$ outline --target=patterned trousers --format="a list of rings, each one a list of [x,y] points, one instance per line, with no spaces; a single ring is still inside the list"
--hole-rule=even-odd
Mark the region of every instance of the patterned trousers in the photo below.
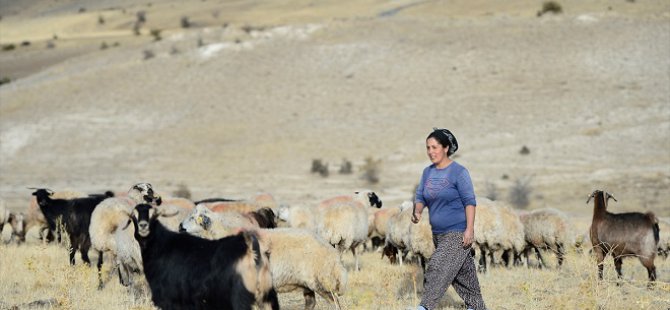
[[[449,286],[452,285],[457,293],[464,301],[468,309],[486,309],[480,289],[473,257],[471,255],[470,248],[464,249],[462,244],[463,240],[463,232],[449,232],[444,234],[432,235],[436,250],[429,260],[427,269],[425,275],[425,285],[421,305],[429,310],[435,309]]]

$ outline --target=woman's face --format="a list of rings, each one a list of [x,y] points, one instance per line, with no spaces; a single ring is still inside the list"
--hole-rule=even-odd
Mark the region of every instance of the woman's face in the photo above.
[[[432,137],[426,140],[426,148],[427,154],[429,158],[432,163],[437,164],[441,162],[447,158],[447,154],[448,148],[443,147],[436,139]]]

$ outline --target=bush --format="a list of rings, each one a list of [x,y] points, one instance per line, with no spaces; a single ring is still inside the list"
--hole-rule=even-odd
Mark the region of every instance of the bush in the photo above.
[[[510,188],[509,199],[510,203],[516,207],[522,209],[524,209],[528,207],[530,203],[530,199],[529,198],[532,191],[530,184],[531,178],[520,178],[515,180],[515,184]]]
[[[493,201],[497,200],[498,198],[498,192],[497,187],[494,183],[487,181],[485,185],[485,193],[486,193],[485,197]]]
[[[528,147],[524,145],[520,150],[519,153],[522,155],[526,155],[530,154],[530,151]]]
[[[173,196],[182,198],[191,199],[192,195],[191,196],[191,192],[189,189],[185,184],[181,183],[180,183],[175,191],[172,192]]]
[[[541,10],[537,12],[537,16],[539,17],[546,13],[549,13],[558,14],[562,13],[562,6],[558,3],[554,1],[547,1],[549,2],[544,2]]]
[[[2,77],[4,78],[0,79],[0,85],[2,85],[7,84],[11,82],[11,79],[8,77]]]
[[[321,160],[322,159],[313,159],[312,162],[311,173],[318,173],[323,177],[327,177],[329,176],[329,172],[328,163],[324,164]]]
[[[180,24],[182,28],[190,28],[191,26],[191,22],[190,22],[188,17],[187,16],[183,16],[182,18],[181,16]]]
[[[363,171],[361,178],[365,180],[371,184],[375,184],[379,182],[379,174],[381,166],[381,159],[375,160],[370,157],[365,158],[365,164],[361,167],[362,173]]]
[[[339,174],[351,174],[353,169],[352,163],[345,158],[346,159],[343,159],[342,163],[340,166]]]
[[[149,50],[144,50],[143,53],[143,59],[146,60],[150,59],[155,57],[155,55],[153,51]]]
[[[161,34],[162,30],[158,29],[152,29],[150,30],[150,34],[154,39],[154,41],[160,41],[162,39]]]
[[[3,51],[10,51],[15,49],[16,47],[16,45],[14,44],[5,44],[7,45],[3,45],[2,48]]]

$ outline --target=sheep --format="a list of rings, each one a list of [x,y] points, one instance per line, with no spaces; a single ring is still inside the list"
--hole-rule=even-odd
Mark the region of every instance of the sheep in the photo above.
[[[484,198],[478,198],[474,231],[475,233],[475,239],[473,249],[478,249],[480,254],[479,263],[479,267],[480,271],[487,271],[486,257],[488,253],[492,264],[496,265],[496,253],[501,252],[505,263],[509,263],[510,252],[517,257],[523,251],[525,244],[523,226],[519,218],[508,205],[502,202],[494,201]]]
[[[88,252],[91,246],[89,231],[89,226],[92,213],[96,206],[108,196],[98,195],[68,200],[62,199],[53,199],[50,197],[53,192],[46,189],[37,189],[33,194],[37,199],[38,204],[47,222],[52,233],[60,230],[58,223],[60,222],[68,234],[70,240],[69,247],[69,260],[71,265],[75,265],[75,252],[79,250],[83,261],[90,266],[90,260],[88,256]]]
[[[305,309],[309,310],[314,309],[316,303],[315,292],[325,299],[335,303],[336,308],[340,308],[339,296],[343,295],[346,288],[347,278],[347,272],[342,263],[338,251],[320,238],[314,233],[303,229],[289,228],[280,228],[276,229],[259,229],[259,236],[264,242],[268,242],[268,247],[270,254],[270,268],[273,284],[278,293],[290,292],[299,289],[303,290],[305,301]]]
[[[5,243],[9,243],[16,238],[18,244],[25,241],[25,222],[24,215],[21,213],[16,214],[9,211],[4,200],[0,199],[0,234],[2,233],[5,226],[5,224],[9,224],[11,228],[11,234],[9,238]]]
[[[359,257],[356,253],[356,247],[362,244],[367,240],[368,228],[367,212],[361,204],[356,202],[344,202],[330,205],[319,210],[321,215],[317,219],[317,233],[341,253],[350,248],[355,258],[355,269],[360,271],[359,261]]]
[[[147,204],[138,204],[130,216],[135,232],[134,236],[140,246],[145,277],[152,293],[152,300],[157,307],[165,309],[251,309],[254,303],[261,309],[279,309],[277,295],[272,286],[272,280],[267,257],[263,251],[256,235],[248,232],[215,240],[209,240],[186,234],[173,232],[158,221],[157,217],[166,214]]]
[[[317,231],[317,216],[314,208],[310,208],[306,206],[291,206],[283,204],[278,207],[278,211],[277,216],[278,220],[286,223],[289,227],[306,229],[315,232]]]
[[[526,213],[520,215],[521,222],[523,223],[526,246],[523,253],[526,259],[526,263],[530,268],[529,257],[529,251],[534,250],[537,256],[541,268],[547,266],[540,252],[540,249],[549,249],[556,253],[558,261],[558,266],[562,266],[565,254],[565,247],[573,243],[570,236],[572,230],[567,215],[560,211],[552,208],[545,208]]]
[[[636,255],[647,270],[650,283],[656,280],[656,269],[654,262],[659,241],[659,226],[657,217],[651,212],[644,213],[635,212],[614,214],[607,211],[607,203],[610,198],[617,201],[612,195],[601,190],[595,190],[587,200],[587,205],[592,198],[594,202],[593,217],[590,232],[590,239],[597,257],[599,279],[603,278],[603,260],[608,253],[612,254],[618,278],[622,279],[622,260],[625,255]]]
[[[175,214],[174,216],[168,217],[160,217],[158,220],[166,227],[171,230],[175,232],[179,231],[179,225],[191,212],[195,208],[195,204],[191,201],[187,199],[183,198],[175,197],[170,198],[163,198],[157,208],[162,209],[164,213],[169,214]]]
[[[660,232],[659,233],[658,251],[658,255],[666,259],[670,253],[670,220],[666,219],[659,219],[658,223]]]
[[[273,285],[278,293],[284,293],[299,289],[303,290],[305,301],[305,309],[314,309],[316,303],[315,292],[324,298],[334,302],[339,309],[339,295],[343,294],[346,286],[347,278],[347,272],[341,262],[339,252],[320,238],[313,232],[304,229],[292,228],[280,228],[276,229],[261,229],[255,230],[263,247],[270,253],[269,262]],[[209,239],[216,239],[234,234],[240,229],[217,227],[213,225],[215,221],[205,216],[192,221],[186,220],[181,227],[183,232]],[[247,225],[245,229],[254,230]]]
[[[218,213],[211,210],[203,204],[198,204],[179,225],[179,232],[186,232],[200,236],[209,239],[217,239],[231,235],[240,228],[248,228],[259,227],[253,218],[242,213],[233,211],[229,212]]]
[[[162,201],[161,197],[154,193],[152,185],[148,183],[138,183],[130,188],[128,192],[120,197],[111,197],[104,200],[92,211],[89,229],[92,247],[99,253],[97,263],[99,283],[98,288],[102,290],[114,270],[118,270],[119,278],[122,285],[127,286],[131,285],[131,275],[141,273],[142,267],[140,249],[134,239],[134,230],[128,226],[129,219],[127,215],[132,211],[135,205],[144,202],[149,202],[156,204]],[[103,281],[102,268],[104,254],[110,255],[113,265],[107,277]]]
[[[411,253],[419,258],[419,262],[424,272],[426,267],[426,261],[431,257],[435,250],[429,216],[429,211],[427,207],[423,210],[421,219],[419,223],[414,224],[410,221],[414,210],[412,201],[405,201],[397,208],[400,212],[393,212],[396,214],[388,219],[388,224],[386,233],[384,253],[389,259],[391,263],[395,263],[396,257],[396,252],[401,251],[404,253]],[[400,257],[400,264],[402,264],[402,254]]]

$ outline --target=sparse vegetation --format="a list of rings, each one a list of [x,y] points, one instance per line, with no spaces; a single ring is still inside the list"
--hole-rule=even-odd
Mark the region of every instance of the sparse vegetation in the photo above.
[[[177,185],[177,189],[172,193],[173,196],[182,198],[191,199],[192,197],[191,191],[190,190],[185,184],[181,183]]]
[[[152,29],[150,30],[150,34],[154,39],[154,41],[158,41],[162,40],[162,36],[161,35],[162,30],[158,29]]]
[[[561,14],[563,11],[562,6],[558,3],[554,1],[548,1],[543,3],[542,8],[541,10],[537,12],[537,16],[539,17],[545,14],[546,13]]]
[[[105,21],[104,16],[100,15],[98,17],[98,24],[100,25],[104,25],[105,23]]]
[[[101,51],[102,50],[106,50],[109,47],[105,41],[103,41],[100,46]]]
[[[0,85],[2,85],[7,84],[11,82],[11,79],[8,77],[4,77],[0,79]]]
[[[312,162],[311,173],[317,173],[323,177],[327,177],[329,176],[329,172],[328,163],[323,163],[321,159],[313,159]]]
[[[29,41],[22,41],[21,45],[22,47],[26,47],[31,45],[31,42]]]
[[[518,208],[523,209],[527,208],[530,204],[530,194],[532,193],[532,189],[530,185],[531,179],[530,177],[516,179],[514,185],[510,188],[509,197],[509,202],[514,206]]]
[[[17,45],[9,43],[11,44],[6,44],[2,46],[2,50],[5,51],[10,51],[15,49]]]
[[[46,45],[47,50],[48,49],[52,49],[55,48],[55,43],[52,41],[48,41]]]
[[[153,51],[151,50],[144,50],[143,53],[143,59],[146,60],[150,59],[155,57],[155,55]]]
[[[189,28],[191,27],[191,23],[188,17],[187,16],[183,16],[182,18],[181,16],[180,24],[182,28]]]
[[[366,157],[364,165],[361,167],[362,173],[361,178],[371,184],[377,184],[380,180],[379,175],[381,167],[381,159],[376,160],[370,157]]]
[[[353,166],[351,162],[345,158],[344,158],[340,167],[339,173],[342,174],[349,174],[353,173]]]
[[[498,198],[498,190],[496,184],[492,182],[488,181],[485,184],[485,197],[493,201],[497,200]]]
[[[520,148],[519,154],[523,155],[527,155],[530,154],[530,151],[528,147],[524,145],[521,149]]]

